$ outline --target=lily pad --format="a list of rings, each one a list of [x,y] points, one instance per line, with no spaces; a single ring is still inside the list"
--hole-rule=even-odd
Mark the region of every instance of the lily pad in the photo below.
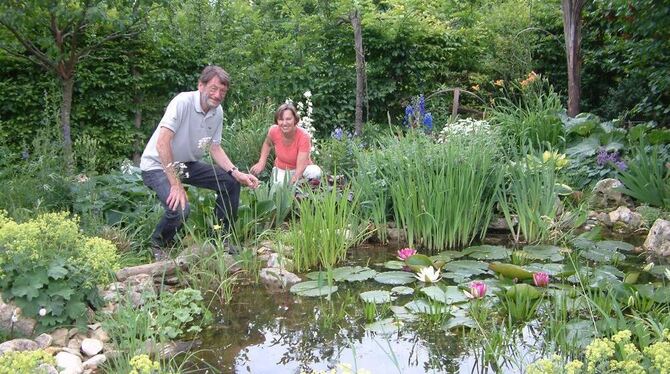
[[[569,322],[565,325],[566,331],[566,341],[574,343],[577,347],[584,348],[589,344],[594,337],[596,332],[592,322],[588,320],[574,320]]]
[[[437,286],[431,286],[420,289],[425,294],[431,299],[438,302],[446,304],[452,304],[465,302],[468,300],[464,293],[458,287],[454,286],[441,287]]]
[[[581,251],[580,256],[584,258],[595,262],[604,263],[608,263],[619,262],[625,259],[625,255],[618,252],[609,248],[594,246],[593,248]]]
[[[470,260],[458,260],[446,264],[443,268],[442,277],[453,279],[455,283],[460,283],[474,276],[484,274],[488,272],[488,266],[485,262]]]
[[[343,267],[332,269],[333,280],[337,282],[342,281],[347,281],[351,282],[358,281],[364,281],[373,278],[377,273],[376,271],[367,267],[355,266],[345,266]],[[327,273],[323,271],[318,272],[313,272],[306,274],[307,278],[315,280],[323,279],[327,279]]]
[[[391,293],[397,295],[410,295],[414,293],[414,289],[406,286],[396,286],[391,289]]]
[[[392,296],[391,292],[383,290],[374,290],[370,291],[367,291],[360,294],[361,299],[366,303],[381,304],[388,303],[396,299],[396,297]]]
[[[401,323],[393,318],[388,318],[366,325],[365,330],[384,335],[389,335],[395,333],[400,329]]]
[[[417,319],[417,315],[411,312],[403,306],[398,306],[394,305],[390,307],[390,309],[396,318],[403,321],[413,321]]]
[[[465,256],[462,251],[455,251],[450,250],[446,251],[443,251],[435,255],[431,256],[431,259],[434,261],[441,260],[447,262],[449,262],[453,260],[458,259]]]
[[[523,267],[530,272],[544,272],[551,276],[555,276],[565,271],[565,265],[558,263],[547,263],[543,264],[539,263],[532,263]]]
[[[463,250],[463,254],[469,257],[474,258],[480,260],[496,260],[509,259],[510,251],[506,248],[502,246],[482,245],[480,246],[474,246],[467,248]]]
[[[388,260],[390,261],[386,261],[383,265],[386,269],[393,270],[401,270],[405,267],[405,263],[403,261],[395,260]]]
[[[334,285],[330,286],[326,283],[312,280],[295,284],[290,288],[290,292],[295,293],[300,296],[313,297],[327,296],[337,291],[338,287]]]
[[[454,316],[442,324],[441,328],[446,332],[455,328],[461,327],[476,328],[476,323],[473,319],[468,316]]]
[[[379,273],[373,279],[378,282],[383,284],[400,285],[412,283],[416,280],[413,273],[409,272],[401,271],[391,271],[387,272],[383,272]]]
[[[548,261],[555,262],[559,262],[563,260],[564,256],[560,253],[561,251],[560,247],[549,245],[533,245],[531,246],[525,246],[521,252],[523,253],[525,258],[533,260]]]
[[[422,299],[411,301],[404,305],[405,308],[410,311],[415,313],[426,314],[442,314],[449,313],[451,309],[449,306],[437,303],[431,303]]]

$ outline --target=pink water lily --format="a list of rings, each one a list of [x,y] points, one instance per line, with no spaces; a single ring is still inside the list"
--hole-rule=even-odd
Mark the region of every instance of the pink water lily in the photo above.
[[[487,284],[482,281],[473,281],[470,285],[470,291],[469,295],[473,298],[478,299],[480,299],[484,297],[487,291]]]
[[[545,272],[536,272],[534,273],[533,274],[533,281],[535,286],[540,287],[546,287],[549,283],[549,275]]]
[[[415,249],[411,248],[404,248],[397,251],[397,258],[403,261],[404,261],[411,256],[416,254],[417,252]]]

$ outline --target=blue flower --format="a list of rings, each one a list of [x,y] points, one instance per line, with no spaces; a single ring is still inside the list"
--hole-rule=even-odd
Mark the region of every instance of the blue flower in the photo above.
[[[338,127],[331,133],[331,137],[336,139],[338,140],[342,140],[343,135],[343,131],[342,128]]]
[[[403,120],[403,124],[411,127],[412,125],[412,121],[414,113],[413,107],[411,105],[407,105],[405,109],[405,115]]]
[[[423,124],[428,131],[432,131],[433,127],[433,118],[431,113],[429,112],[425,114],[425,115],[423,118]]]
[[[419,110],[419,115],[422,117],[426,114],[425,109],[425,99],[423,94],[421,94],[419,98],[419,104],[418,102]]]

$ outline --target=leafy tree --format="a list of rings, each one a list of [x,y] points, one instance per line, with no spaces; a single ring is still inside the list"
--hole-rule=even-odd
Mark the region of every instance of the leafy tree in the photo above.
[[[37,1],[17,0],[8,0],[0,4],[0,29],[5,35],[0,35],[0,48],[10,55],[26,59],[40,66],[48,72],[55,74],[60,82],[62,91],[62,101],[60,107],[60,121],[63,137],[63,148],[68,164],[72,167],[71,113],[75,79],[78,66],[81,61],[92,56],[109,41],[136,35],[141,29],[151,6],[139,1],[87,0],[64,1],[60,0],[41,0]]]

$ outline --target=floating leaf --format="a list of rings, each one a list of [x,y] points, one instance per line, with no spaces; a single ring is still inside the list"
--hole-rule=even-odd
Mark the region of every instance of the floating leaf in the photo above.
[[[519,298],[523,298],[533,300],[541,297],[542,293],[534,287],[524,283],[520,283],[515,285],[511,287],[506,291],[506,295],[515,299]]]
[[[410,295],[414,293],[414,289],[406,286],[396,286],[391,289],[391,293],[393,294],[400,295]]]
[[[565,267],[563,264],[555,263],[544,263],[546,264],[538,263],[532,263],[525,266],[523,268],[531,272],[544,272],[552,276],[556,276],[561,273],[565,272]]]
[[[497,263],[492,263],[488,265],[489,269],[507,278],[512,279],[517,279],[521,280],[526,279],[532,279],[532,273],[519,266],[511,264]]]
[[[388,303],[396,299],[396,297],[392,296],[391,292],[383,290],[374,290],[370,291],[367,291],[360,294],[361,299],[366,303],[381,304]]]
[[[394,270],[401,270],[405,267],[405,263],[402,261],[395,260],[391,260],[386,262],[382,265],[387,269]]]
[[[306,281],[295,284],[290,288],[290,292],[295,293],[301,296],[312,297],[327,296],[338,290],[338,287],[334,285],[330,286],[325,282],[313,281]]]
[[[374,280],[380,283],[384,284],[399,285],[413,283],[416,279],[413,273],[409,272],[401,271],[390,271],[388,272],[382,272],[377,274],[374,278]]]
[[[458,287],[454,286],[441,287],[439,286],[431,286],[420,289],[425,294],[431,299],[438,302],[446,304],[450,304],[466,302],[468,300],[464,293]]]
[[[556,246],[548,245],[533,245],[531,246],[525,246],[521,252],[522,252],[525,258],[533,260],[548,261],[554,262],[558,262],[562,261],[564,257],[561,253],[561,248]]]
[[[624,242],[620,241],[606,240],[602,240],[604,241],[599,241],[595,243],[597,248],[607,249],[613,251],[617,251],[632,252],[635,247],[631,244]]]
[[[415,313],[430,314],[442,314],[449,313],[451,309],[449,306],[437,303],[429,303],[428,301],[421,299],[417,300],[411,301],[403,306],[410,311]]]
[[[467,248],[463,250],[463,254],[472,258],[480,260],[497,260],[508,259],[510,254],[509,250],[502,246],[480,245],[482,246],[474,246]]]
[[[458,260],[446,264],[443,268],[442,277],[453,279],[456,283],[460,283],[474,276],[487,273],[488,266],[485,262],[470,260]]]
[[[594,246],[593,248],[581,251],[580,256],[584,258],[595,262],[606,263],[618,262],[625,259],[625,255],[618,252],[609,248]]]
[[[464,257],[464,254],[460,251],[455,251],[447,250],[449,251],[444,251],[430,257],[433,261],[437,261],[439,260],[447,262]]]
[[[441,327],[444,331],[448,332],[450,330],[458,327],[462,327],[475,328],[476,324],[474,320],[467,316],[455,316],[446,321]]]
[[[366,325],[365,328],[367,330],[378,334],[387,335],[392,334],[398,331],[401,324],[392,318],[388,318]]]
[[[390,307],[390,309],[394,314],[397,319],[405,321],[413,321],[417,319],[417,315],[413,313],[408,310],[403,306],[396,306],[394,305]]]
[[[332,269],[333,280],[337,282],[344,281],[348,281],[350,282],[367,280],[373,278],[377,273],[376,271],[367,267],[355,266],[347,266],[343,267]],[[306,274],[307,278],[315,280],[323,279],[322,280],[327,279],[327,272],[320,271],[318,272],[313,272]]]

